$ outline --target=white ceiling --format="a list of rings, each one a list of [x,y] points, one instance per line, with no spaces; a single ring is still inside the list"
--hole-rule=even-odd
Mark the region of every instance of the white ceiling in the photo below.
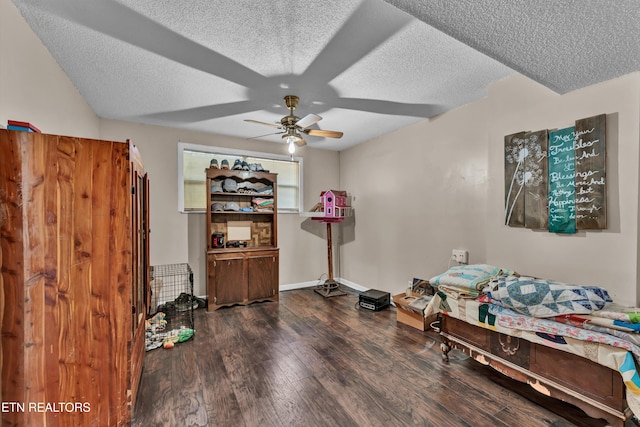
[[[561,94],[640,69],[640,3],[636,0],[429,0],[266,0],[12,0],[99,117],[152,124],[250,138],[278,131],[272,128],[243,121],[248,118],[273,124],[288,113],[282,97],[291,94],[301,97],[296,116],[317,113],[324,119],[311,128],[343,131],[343,139],[304,136],[310,146],[339,151],[485,96],[488,85],[517,71]],[[280,135],[270,135],[260,139],[281,142]]]

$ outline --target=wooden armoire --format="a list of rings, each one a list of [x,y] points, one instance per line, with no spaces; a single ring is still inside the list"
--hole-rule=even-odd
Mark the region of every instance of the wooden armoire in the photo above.
[[[1,398],[7,411],[0,413],[2,425],[39,426],[116,426],[130,424],[145,351],[145,318],[148,294],[148,183],[138,151],[132,144],[16,131],[0,130],[0,310],[2,326],[1,355],[2,379]]]

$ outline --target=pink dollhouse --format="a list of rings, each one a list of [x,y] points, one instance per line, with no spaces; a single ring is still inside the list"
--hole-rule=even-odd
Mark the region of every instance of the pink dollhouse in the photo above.
[[[347,192],[338,190],[329,190],[321,192],[321,203],[325,217],[340,217],[349,216],[352,208],[349,206]]]

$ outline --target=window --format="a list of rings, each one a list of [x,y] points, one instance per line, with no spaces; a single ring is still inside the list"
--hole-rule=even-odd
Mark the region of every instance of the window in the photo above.
[[[236,159],[243,160],[250,164],[259,163],[263,169],[278,174],[277,183],[278,213],[296,213],[300,211],[302,196],[302,158],[298,157],[291,158],[285,155],[244,151],[225,148],[191,144],[178,142],[178,170],[179,212],[206,212],[206,182],[205,169],[209,168],[211,159],[215,158],[220,166],[223,160],[228,160],[231,169]]]

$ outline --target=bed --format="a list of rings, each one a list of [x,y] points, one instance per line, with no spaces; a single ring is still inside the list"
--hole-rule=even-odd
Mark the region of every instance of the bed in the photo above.
[[[573,285],[520,275],[506,269],[485,265],[455,266],[430,280],[436,292],[424,312],[425,316],[439,315],[436,325],[442,339],[443,360],[448,361],[448,354],[451,349],[461,350],[478,362],[485,364],[514,379],[528,384],[540,393],[568,402],[578,407],[591,417],[605,419],[613,426],[623,426],[626,420],[640,413],[640,381],[637,366],[640,355],[640,316],[637,309],[613,303],[606,290],[598,287]]]

